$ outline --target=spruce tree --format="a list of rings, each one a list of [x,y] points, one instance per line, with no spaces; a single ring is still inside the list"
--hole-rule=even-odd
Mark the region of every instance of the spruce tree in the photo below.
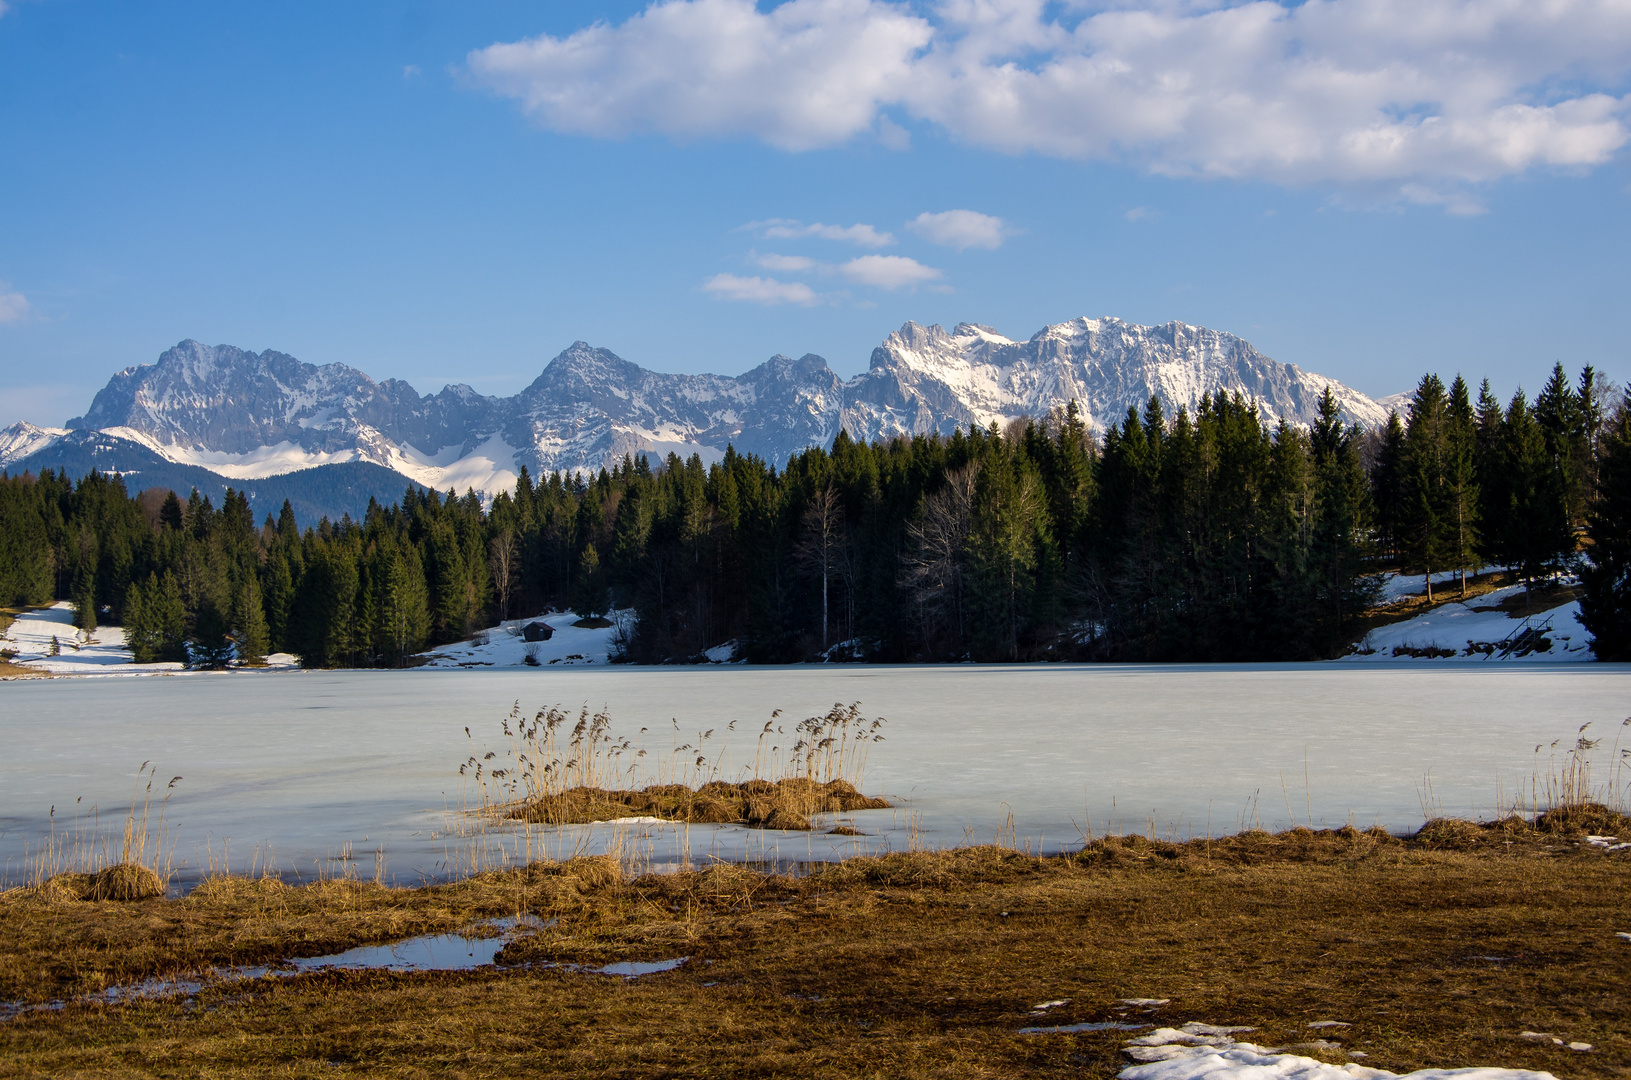
[[[269,632],[257,576],[252,569],[242,573],[236,593],[233,614],[233,636],[236,646],[236,657],[239,665],[263,665],[269,646]]]
[[[1372,484],[1377,527],[1383,548],[1396,558],[1400,553],[1405,491],[1405,449],[1406,433],[1397,411],[1390,411],[1375,463]]]
[[[74,625],[88,637],[97,629],[97,606],[95,596],[95,576],[93,571],[86,569],[79,574],[75,585],[73,598],[74,612]]]
[[[1363,573],[1371,515],[1368,483],[1358,451],[1359,428],[1343,428],[1336,400],[1329,385],[1322,396],[1318,417],[1311,431],[1310,443],[1318,510],[1311,560],[1323,613],[1317,647],[1322,656],[1337,652],[1348,624],[1375,599],[1376,583]]]
[[[1467,570],[1478,566],[1478,527],[1479,499],[1477,477],[1477,420],[1470,401],[1466,383],[1458,373],[1451,388],[1446,416],[1446,452],[1444,474],[1444,552],[1448,561],[1447,566],[1460,571],[1460,595],[1465,598],[1467,590]]]
[[[174,490],[168,492],[160,511],[160,519],[161,527],[174,531],[178,531],[182,528],[184,515],[182,505]]]
[[[187,614],[179,583],[173,573],[167,570],[157,581],[150,577],[146,594],[149,623],[157,629],[158,642],[156,659],[171,662],[186,662]]]
[[[429,626],[429,612],[425,582],[416,552],[410,547],[404,552],[393,552],[386,573],[381,601],[381,626],[383,630],[387,659],[393,666],[403,666],[408,656],[422,649]]]
[[[288,650],[289,613],[295,590],[295,584],[289,561],[282,549],[281,545],[271,553],[261,571],[263,577],[262,596],[266,615],[269,649],[280,652]]]
[[[604,581],[599,556],[594,544],[589,542],[580,555],[573,583],[573,610],[582,620],[600,618],[606,610]]]
[[[146,588],[142,582],[136,581],[131,584],[126,593],[123,627],[126,647],[131,651],[133,663],[142,664],[153,663],[160,658],[162,643],[161,629],[156,626],[150,614]],[[149,580],[156,586],[156,578],[151,576]]]
[[[1587,483],[1589,468],[1586,458],[1589,448],[1586,416],[1579,398],[1569,380],[1561,363],[1557,363],[1535,402],[1534,414],[1545,441],[1546,452],[1553,475],[1550,483],[1556,487],[1563,504],[1563,513],[1570,528],[1583,523],[1589,494]]]
[[[1500,556],[1513,567],[1529,587],[1552,568],[1573,546],[1559,474],[1547,447],[1545,436],[1521,388],[1510,402],[1503,426],[1502,467],[1506,477],[1508,503],[1505,509],[1506,522]]]
[[[1587,522],[1587,557],[1581,573],[1582,588],[1580,621],[1592,635],[1592,650],[1599,661],[1631,662],[1631,408],[1623,399],[1606,425],[1601,429],[1596,466],[1597,487]]]
[[[1510,501],[1509,478],[1504,457],[1504,412],[1486,377],[1481,383],[1475,414],[1474,457],[1474,477],[1478,490],[1479,554],[1484,561],[1502,561],[1509,524]]]
[[[1450,563],[1446,464],[1449,456],[1448,403],[1443,383],[1436,375],[1424,375],[1411,402],[1405,432],[1400,505],[1400,537],[1404,568],[1423,574],[1427,600],[1432,603],[1432,574]]]

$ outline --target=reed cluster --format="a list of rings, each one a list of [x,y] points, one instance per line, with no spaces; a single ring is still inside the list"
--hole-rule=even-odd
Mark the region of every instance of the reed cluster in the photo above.
[[[655,756],[632,737],[614,735],[609,714],[581,709],[576,716],[554,705],[527,717],[517,703],[501,723],[505,746],[473,752],[459,770],[472,785],[478,811],[485,816],[549,826],[637,817],[710,824],[739,822],[755,828],[809,831],[813,815],[890,808],[886,800],[864,796],[859,790],[871,746],[883,740],[884,719],[864,717],[858,703],[834,705],[828,713],[787,725],[777,710],[758,732],[751,761],[735,762],[728,742],[736,723],[700,731],[682,743],[678,720],[673,721],[675,746]],[[639,737],[649,736],[650,728],[640,728]]]
[[[157,766],[143,761],[131,802],[119,833],[111,834],[102,827],[97,806],[84,813],[75,813],[72,826],[59,829],[55,805],[49,810],[50,830],[48,837],[32,851],[24,849],[24,877],[30,886],[67,899],[102,900],[134,900],[164,894],[173,875],[175,860],[175,832],[164,823],[167,804],[181,776],[171,777],[154,803]]]

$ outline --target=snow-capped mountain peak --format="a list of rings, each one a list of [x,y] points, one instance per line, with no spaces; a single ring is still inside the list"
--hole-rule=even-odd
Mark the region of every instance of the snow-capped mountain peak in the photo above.
[[[1254,397],[1266,421],[1311,422],[1324,388],[1330,384],[1349,419],[1368,425],[1386,422],[1385,408],[1335,381],[1268,359],[1237,336],[1175,321],[1150,328],[1112,317],[1081,318],[1045,327],[1025,340],[1009,338],[988,325],[964,322],[952,328],[907,322],[873,350],[867,372],[843,382],[820,356],[774,356],[740,376],[657,373],[579,340],[552,359],[530,385],[511,398],[485,396],[460,383],[425,397],[401,379],[375,380],[345,364],[312,365],[275,351],[254,352],[184,340],[150,364],[119,371],[70,428],[139,445],[164,458],[241,481],[330,464],[371,461],[427,486],[494,493],[509,488],[522,465],[537,474],[598,469],[639,453],[719,460],[728,444],[780,465],[804,447],[829,444],[841,428],[862,440],[939,432],[1042,415],[1075,399],[1087,423],[1102,430],[1155,395],[1173,412],[1220,391]],[[0,434],[0,467],[19,467],[68,432],[19,424]]]

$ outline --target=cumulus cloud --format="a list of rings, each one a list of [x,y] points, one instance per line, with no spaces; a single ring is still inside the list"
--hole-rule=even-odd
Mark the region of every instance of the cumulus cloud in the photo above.
[[[895,244],[896,240],[892,233],[879,230],[869,224],[858,223],[850,226],[841,226],[818,223],[804,223],[797,220],[777,218],[751,222],[741,227],[743,230],[756,231],[767,238],[778,239],[799,239],[812,237],[854,244],[858,246],[876,248]]]
[[[21,322],[33,312],[32,305],[22,293],[12,290],[3,283],[0,283],[0,324],[12,324]],[[4,13],[3,6],[0,6],[0,14]]]
[[[877,255],[866,255],[854,259],[844,264],[840,269],[845,277],[857,283],[887,289],[893,289],[921,284],[941,277],[941,271],[924,265],[909,257]]]
[[[936,125],[964,143],[999,151],[1128,162],[1159,174],[1216,176],[1400,192],[1406,183],[1441,191],[1546,167],[1581,170],[1604,163],[1628,142],[1631,99],[1618,93],[1631,73],[1631,6],[1617,0],[1206,0],[1132,0],[1112,6],[1016,0],[789,0],[762,10],[751,0],[662,0],[621,24],[598,23],[569,35],[496,44],[469,54],[470,75],[552,130],[610,137],[653,132],[678,139],[750,137],[793,151],[832,146],[868,133],[900,143],[885,109]]]
[[[748,135],[792,151],[827,146],[873,126],[878,101],[898,97],[912,72],[913,60],[934,36],[930,23],[901,6],[872,0],[791,0],[760,13],[753,0],[673,0],[655,3],[617,27],[600,22],[560,39],[546,35],[478,50],[467,59],[471,74],[496,92],[519,100],[529,116],[555,130],[605,136],[658,133],[684,139]]]
[[[1000,247],[1011,231],[1002,218],[962,209],[936,213],[922,213],[907,224],[908,229],[933,243],[962,250],[968,248],[994,249]]]
[[[745,301],[769,305],[786,304],[813,305],[819,301],[819,296],[806,284],[799,282],[788,282],[756,276],[744,277],[722,272],[704,283],[703,290],[718,298],[735,301]]]

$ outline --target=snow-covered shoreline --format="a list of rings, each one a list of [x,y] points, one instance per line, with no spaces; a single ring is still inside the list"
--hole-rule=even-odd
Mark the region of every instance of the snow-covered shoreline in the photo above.
[[[1341,662],[1409,661],[1452,662],[1503,662],[1549,663],[1594,661],[1588,630],[1579,622],[1579,601],[1572,601],[1527,617],[1512,615],[1499,606],[1525,593],[1522,585],[1512,585],[1473,597],[1440,604],[1416,617],[1375,628]],[[1390,578],[1384,582],[1384,597],[1393,603],[1422,593],[1421,579]],[[1435,575],[1435,583],[1453,588],[1453,575]],[[1414,580],[1415,593],[1404,583]]]
[[[101,626],[86,636],[73,625],[73,606],[65,600],[51,606],[25,612],[19,615],[0,637],[0,649],[17,650],[12,663],[49,675],[87,677],[130,677],[217,674],[221,672],[192,671],[176,661],[136,665],[126,644],[123,627]],[[298,659],[289,653],[268,655],[265,666],[232,670],[249,672],[268,671],[286,671],[298,669]],[[53,638],[57,643],[55,656],[52,647]]]
[[[1499,605],[1524,593],[1523,585],[1512,585],[1460,601],[1442,603],[1418,616],[1372,629],[1349,654],[1332,663],[1429,662],[1440,664],[1527,663],[1593,662],[1589,634],[1579,620],[1579,604],[1575,600],[1525,618],[1502,611]],[[619,640],[635,618],[632,610],[612,612],[608,627],[583,627],[574,613],[554,610],[535,616],[506,620],[465,640],[426,650],[415,657],[415,668],[464,670],[567,667],[612,664],[621,652]],[[134,664],[121,627],[103,625],[86,637],[74,627],[72,605],[61,600],[50,607],[24,612],[0,638],[0,648],[17,650],[13,663],[52,676],[120,677],[208,674],[177,663]],[[1384,581],[1384,602],[1396,603],[1421,595],[1421,578],[1390,575]],[[731,640],[703,653],[707,665],[740,663],[737,642]],[[298,658],[285,652],[268,656],[266,666],[233,671],[299,671]],[[539,622],[551,628],[548,640],[529,642],[523,638],[524,627]],[[1454,574],[1435,575],[1435,584],[1453,588]],[[1516,643],[1513,638],[1528,628],[1534,632],[1527,641]],[[50,654],[53,637],[58,643],[58,655]]]

